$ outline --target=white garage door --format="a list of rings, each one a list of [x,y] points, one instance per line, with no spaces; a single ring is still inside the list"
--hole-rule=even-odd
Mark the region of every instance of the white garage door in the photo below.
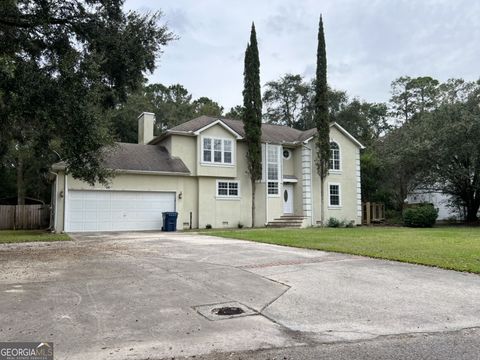
[[[160,230],[162,226],[162,212],[169,211],[175,211],[175,193],[171,192],[144,192],[122,191],[78,191],[70,190],[68,193],[68,198],[66,226],[67,231],[75,232],[90,231],[116,231],[139,230]]]

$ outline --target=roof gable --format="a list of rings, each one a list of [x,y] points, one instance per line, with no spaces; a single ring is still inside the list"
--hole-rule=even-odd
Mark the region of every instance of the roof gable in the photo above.
[[[335,122],[334,122],[330,124],[330,127],[334,127],[336,128],[351,141],[357,146],[362,149],[366,147],[362,144],[345,129],[337,123]],[[305,137],[304,142],[309,142],[314,137],[317,132],[318,131],[314,128],[304,132],[306,136]]]
[[[202,132],[216,125],[220,126],[230,133],[238,140],[243,139],[243,136],[230,127],[223,121],[221,119],[217,119],[217,120],[210,123],[211,124],[206,125],[199,129],[193,132],[194,135],[198,135]]]

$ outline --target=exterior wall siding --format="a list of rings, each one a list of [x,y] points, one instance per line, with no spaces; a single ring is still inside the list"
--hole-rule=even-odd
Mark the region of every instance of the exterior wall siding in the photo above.
[[[357,160],[359,160],[359,147],[334,127],[331,127],[330,138],[338,144],[340,148],[341,164],[341,171],[330,171],[325,180],[324,194],[320,194],[320,177],[315,170],[313,180],[313,186],[314,192],[313,196],[314,214],[314,224],[319,225],[321,222],[321,196],[325,197],[325,223],[331,216],[340,220],[352,221],[356,224],[361,224],[361,215],[358,217],[358,201],[359,191],[357,186],[359,179],[357,172]],[[341,193],[341,206],[337,207],[329,206],[328,200],[329,188],[329,183],[340,185]],[[308,143],[313,149],[315,155],[316,153],[314,141],[313,140]]]

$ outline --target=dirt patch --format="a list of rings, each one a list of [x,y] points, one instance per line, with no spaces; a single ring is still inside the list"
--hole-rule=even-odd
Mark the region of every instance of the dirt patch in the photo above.
[[[38,261],[45,262],[57,260],[60,258],[64,259],[78,259],[83,257],[87,257],[110,254],[113,252],[125,251],[128,247],[122,244],[108,243],[89,243],[89,244],[73,243],[51,244],[42,244],[38,246],[35,244],[24,246],[18,246],[0,250],[0,261],[9,261],[13,260],[20,261]]]
[[[127,252],[128,248],[125,244],[121,244],[112,242],[62,242],[60,243],[35,243],[11,244],[0,247],[0,283],[19,283],[43,281],[50,281],[55,279],[66,269],[72,268],[76,264],[96,258],[104,259]]]

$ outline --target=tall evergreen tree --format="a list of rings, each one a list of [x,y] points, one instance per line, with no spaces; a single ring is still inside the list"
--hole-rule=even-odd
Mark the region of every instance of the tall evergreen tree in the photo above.
[[[316,139],[316,157],[315,161],[317,166],[317,170],[321,180],[321,218],[322,226],[325,225],[324,211],[325,197],[324,180],[328,173],[328,169],[330,154],[329,125],[328,94],[327,77],[327,67],[326,50],[324,33],[322,16],[320,16],[318,35],[317,62],[315,86],[314,109],[314,118],[317,130]]]
[[[250,176],[252,189],[252,228],[255,224],[255,203],[256,181],[261,179],[262,168],[261,159],[261,134],[262,112],[262,106],[260,82],[260,65],[258,49],[255,28],[252,22],[250,41],[246,48],[244,66],[244,88],[243,92],[244,108],[242,119],[244,124],[245,139],[247,146],[247,153],[248,171]]]

